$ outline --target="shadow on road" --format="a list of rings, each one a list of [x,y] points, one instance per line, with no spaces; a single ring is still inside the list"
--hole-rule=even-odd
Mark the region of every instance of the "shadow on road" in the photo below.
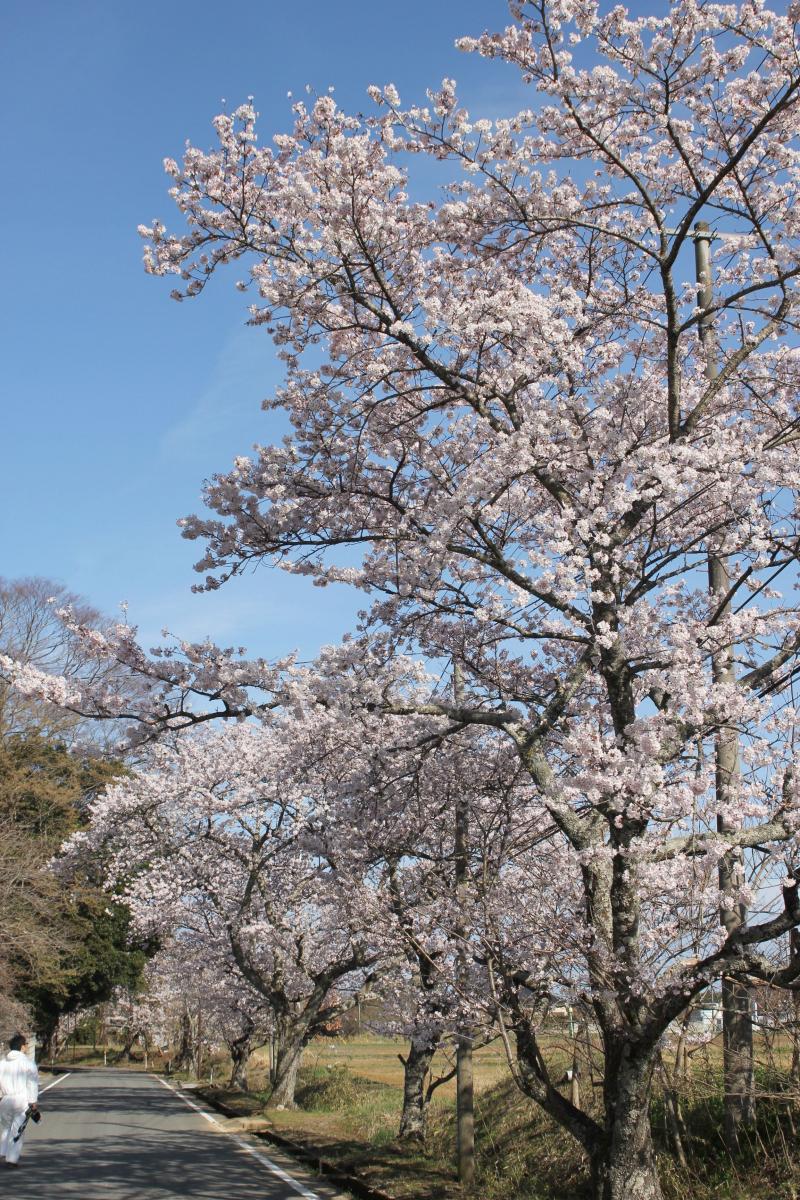
[[[296,1195],[222,1133],[203,1123],[170,1093],[156,1085],[140,1087],[105,1085],[93,1087],[88,1079],[62,1084],[41,1098],[45,1118],[27,1141],[19,1171],[0,1167],[0,1194],[23,1200],[177,1200],[283,1200]],[[92,1114],[88,1124],[80,1120],[87,1110]]]

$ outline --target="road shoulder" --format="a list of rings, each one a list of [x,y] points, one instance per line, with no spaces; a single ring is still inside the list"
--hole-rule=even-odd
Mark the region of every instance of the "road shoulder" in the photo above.
[[[264,1135],[268,1133],[265,1122],[230,1118],[217,1106],[213,1107],[204,1096],[195,1089],[185,1089],[153,1073],[151,1077],[174,1094],[177,1098],[236,1143],[238,1147],[261,1165],[264,1170],[277,1177],[298,1196],[306,1200],[351,1200],[355,1193],[347,1187],[344,1180],[320,1179],[320,1174],[327,1175],[317,1165],[286,1153],[286,1148],[269,1138],[268,1154],[264,1142]],[[383,1200],[377,1194],[374,1200]]]

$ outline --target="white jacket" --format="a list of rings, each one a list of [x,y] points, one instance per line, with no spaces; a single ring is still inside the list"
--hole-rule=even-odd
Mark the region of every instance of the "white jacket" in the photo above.
[[[38,1070],[35,1063],[20,1051],[12,1050],[0,1062],[0,1097],[10,1096],[27,1105],[38,1100]]]

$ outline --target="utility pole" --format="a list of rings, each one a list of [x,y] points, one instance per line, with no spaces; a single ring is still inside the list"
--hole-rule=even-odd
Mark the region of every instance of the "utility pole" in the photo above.
[[[203,1012],[201,1000],[198,997],[197,1016],[196,1043],[195,1067],[197,1080],[201,1079],[202,1064]]]
[[[472,1188],[475,1171],[474,1146],[474,1098],[472,1037],[469,1030],[463,1027],[458,1033],[456,1050],[457,1120],[457,1161],[459,1182],[466,1188]],[[465,894],[468,874],[469,828],[469,808],[467,791],[459,787],[455,799],[454,874],[458,913],[456,933],[458,944],[458,971],[461,993],[466,994],[468,963],[466,939],[467,931],[463,917],[465,906]],[[460,663],[453,661],[453,696],[457,704],[463,700],[463,680]]]
[[[737,1149],[739,1130],[753,1123],[753,1048],[752,1003],[749,987],[738,980],[722,978],[724,1104],[725,1110],[725,1141],[730,1152]],[[699,337],[706,356],[705,375],[710,384],[717,378],[718,368],[713,340],[713,317],[709,311],[713,303],[713,285],[710,256],[710,245],[713,235],[706,222],[698,222],[693,233],[698,302],[702,313],[698,326]],[[739,774],[739,755],[738,736],[735,728],[721,727],[716,735],[715,758],[715,783],[718,806],[717,827],[719,833],[734,833],[737,829],[727,812],[737,793]],[[722,895],[729,897],[740,893],[745,881],[743,852],[738,848],[730,850],[719,862],[719,885]],[[730,602],[722,604],[730,588],[730,577],[725,557],[710,552],[708,558],[708,579],[711,596],[722,617],[730,611]],[[732,685],[736,680],[733,647],[728,645],[712,655],[712,677],[715,684]],[[722,906],[720,920],[728,936],[745,924],[747,914],[743,903]]]

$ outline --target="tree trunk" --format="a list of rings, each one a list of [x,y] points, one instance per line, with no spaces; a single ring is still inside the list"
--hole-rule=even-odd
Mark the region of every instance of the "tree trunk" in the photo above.
[[[54,1061],[58,1051],[57,1038],[58,1018],[56,1017],[37,1029],[37,1036],[39,1044],[39,1056],[40,1060],[45,1060]]]
[[[270,1035],[269,1046],[269,1080],[270,1088],[274,1088],[276,1080],[277,1044],[277,1039],[274,1032]]]
[[[191,1021],[188,1011],[184,1011],[181,1017],[180,1026],[180,1041],[174,1057],[173,1070],[183,1070],[192,1063],[192,1047],[193,1043]]]
[[[426,1092],[426,1081],[438,1042],[438,1036],[429,1032],[423,1034],[415,1031],[410,1040],[408,1055],[404,1060],[404,1079],[403,1102],[399,1133],[400,1139],[425,1141],[428,1106],[428,1098]]]
[[[683,1137],[685,1133],[680,1107],[679,1097],[676,1089],[674,1077],[671,1078],[660,1055],[659,1058],[659,1069],[662,1082],[666,1130],[676,1158],[682,1169],[686,1170],[688,1166],[683,1143]]]
[[[269,1104],[272,1108],[282,1106],[288,1108],[294,1107],[297,1075],[301,1060],[304,1042],[301,1036],[279,1033],[275,1042],[274,1082]]]
[[[795,990],[791,992],[792,1014],[791,1030],[792,1050],[792,1055],[790,1073],[790,1080],[796,1089],[800,1084],[800,991]],[[800,955],[800,933],[796,927],[790,931],[790,952],[791,958],[795,963]]]
[[[247,1033],[229,1043],[229,1048],[232,1060],[232,1070],[229,1087],[244,1091],[248,1091],[248,1064],[252,1049],[251,1035]]]
[[[624,1046],[616,1070],[608,1062],[605,1090],[606,1121],[605,1132],[591,1158],[593,1200],[663,1200],[657,1171],[650,1124],[649,1105],[653,1066],[652,1059],[639,1060]]]
[[[515,1030],[517,1068],[515,1078],[518,1086],[574,1137],[588,1155],[591,1169],[592,1200],[663,1200],[652,1141],[649,1107],[657,1050],[649,1043],[639,1047],[630,1039],[627,1028],[617,1026],[604,1033],[604,1068],[603,1085],[604,1117],[602,1125],[588,1113],[572,1105],[550,1081],[530,1020],[517,1009]]]
[[[134,1043],[139,1034],[139,1029],[126,1032],[122,1048],[112,1057],[111,1062],[117,1063],[125,1061],[130,1063],[132,1048]]]

